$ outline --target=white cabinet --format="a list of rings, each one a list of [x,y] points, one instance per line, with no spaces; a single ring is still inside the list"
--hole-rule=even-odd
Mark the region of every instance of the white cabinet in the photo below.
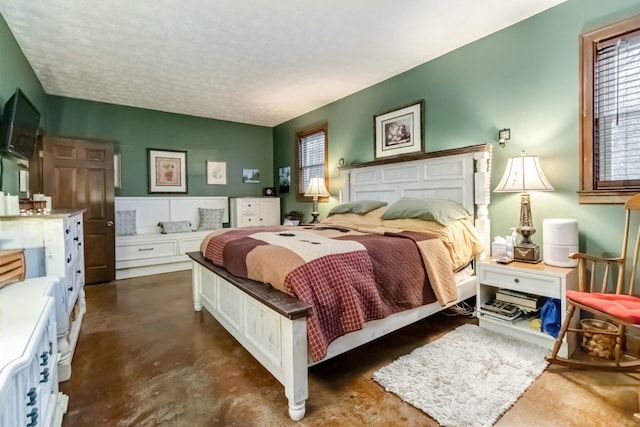
[[[494,298],[497,289],[509,289],[550,298],[559,299],[561,303],[560,316],[560,323],[565,320],[566,306],[566,290],[570,289],[574,290],[578,288],[578,278],[577,269],[571,268],[554,267],[542,263],[534,264],[515,262],[506,265],[498,264],[494,262],[479,262],[477,269],[477,279],[476,307],[480,307],[486,302]],[[555,341],[554,337],[530,326],[530,318],[512,323],[496,319],[478,312],[479,325],[486,328],[530,342],[549,349],[553,348]],[[577,334],[570,334],[568,342],[566,337],[559,354],[564,357],[573,352],[577,344]],[[577,315],[572,324],[575,328],[578,320]]]
[[[54,298],[50,296],[60,284],[58,277],[43,277],[15,283],[0,290],[0,355],[0,427],[29,426],[60,426],[68,404],[68,397],[58,391],[58,358],[56,318]]]
[[[231,227],[274,226],[280,224],[280,199],[276,197],[243,197],[239,198],[230,198],[230,223]]]
[[[9,216],[0,217],[0,249],[9,249],[24,248],[26,263],[26,279],[45,276],[58,276],[61,284],[52,291],[56,300],[56,309],[58,344],[60,353],[58,378],[62,381],[69,380],[71,373],[71,364],[83,317],[86,310],[84,291],[85,278],[84,263],[83,210],[57,210],[45,215]]]

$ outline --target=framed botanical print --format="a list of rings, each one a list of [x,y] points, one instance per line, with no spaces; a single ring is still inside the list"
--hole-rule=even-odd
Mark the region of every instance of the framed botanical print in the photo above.
[[[149,184],[148,193],[187,193],[187,168],[186,164],[187,156],[187,151],[171,150],[161,150],[148,148],[148,162]]]
[[[206,161],[207,177],[207,184],[222,185],[227,185],[226,172],[226,162]]]
[[[386,157],[402,155],[424,151],[424,99],[415,103],[405,106],[383,113],[374,116],[375,154],[375,159]]]

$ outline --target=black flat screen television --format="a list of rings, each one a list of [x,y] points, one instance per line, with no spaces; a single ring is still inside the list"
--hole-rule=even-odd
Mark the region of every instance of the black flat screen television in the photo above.
[[[39,126],[40,114],[38,111],[21,90],[17,88],[15,94],[5,103],[0,130],[0,152],[8,153],[15,156],[28,160],[33,160],[37,139],[37,134]]]

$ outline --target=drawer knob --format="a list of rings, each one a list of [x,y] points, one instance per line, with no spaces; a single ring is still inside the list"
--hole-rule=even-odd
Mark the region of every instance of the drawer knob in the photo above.
[[[49,380],[50,372],[48,368],[45,368],[40,374],[42,375],[42,379],[38,382],[43,383],[47,383]]]
[[[518,278],[514,278],[514,282],[517,283],[519,283],[519,279]]]
[[[30,418],[30,423],[25,425],[27,426],[25,427],[34,427],[37,425],[38,415],[38,410],[37,408],[33,408],[31,412],[26,415],[27,418]]]
[[[49,357],[49,353],[46,351],[42,353],[40,357],[42,358],[42,363],[41,361],[40,366],[46,366],[48,363]]]
[[[72,239],[75,241],[79,241],[79,237],[77,236]]]
[[[152,248],[139,248],[138,251],[151,251],[154,249]]]
[[[69,287],[68,286],[68,291],[71,292],[72,292],[74,288],[73,287],[73,286]]]
[[[30,388],[28,393],[27,394],[28,399],[29,397],[29,402],[27,402],[27,406],[34,406],[36,403],[37,396],[37,392],[35,387],[31,387],[33,388]]]

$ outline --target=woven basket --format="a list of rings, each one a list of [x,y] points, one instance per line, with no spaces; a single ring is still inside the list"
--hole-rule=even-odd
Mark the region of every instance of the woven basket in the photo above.
[[[607,335],[597,332],[612,332],[617,333],[618,329],[616,326],[606,321],[594,319],[581,319],[583,333],[582,334],[581,348],[589,355],[609,360],[614,359],[614,350],[616,339],[616,335]]]

